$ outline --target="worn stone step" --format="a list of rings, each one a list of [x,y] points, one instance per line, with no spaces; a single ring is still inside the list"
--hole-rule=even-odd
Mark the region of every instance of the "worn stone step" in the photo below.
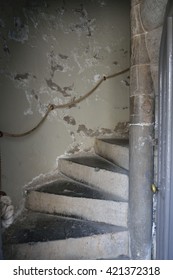
[[[129,140],[127,139],[115,139],[109,138],[111,139],[96,139],[94,145],[95,153],[116,164],[121,167],[126,169],[129,170]]]
[[[57,180],[57,181],[46,185],[39,188],[37,190],[28,192],[26,199],[26,207],[31,210],[36,211],[53,214],[55,213],[61,215],[74,217],[93,221],[106,223],[120,226],[127,227],[128,206],[128,202],[118,202],[109,200],[101,199],[104,196],[97,191],[73,181]]]
[[[60,158],[59,160],[58,167],[60,171],[67,176],[74,179],[87,184],[90,186],[93,186],[99,190],[106,192],[112,195],[113,200],[115,197],[117,200],[128,201],[128,186],[129,182],[128,177],[128,172],[124,169],[123,169],[108,161],[94,154],[90,154],[84,155],[83,154],[69,158]]]
[[[22,216],[18,218],[14,224],[7,230],[3,236],[3,248],[5,259],[50,259],[95,259],[118,258],[118,256],[128,256],[129,241],[128,231],[121,227],[88,221],[83,221],[76,219],[60,217],[55,215],[51,215],[29,211],[26,211]]]
[[[34,187],[36,188],[32,188],[27,190],[28,192],[31,190],[36,190],[40,192],[44,192],[52,194],[69,196],[72,197],[80,197],[105,200],[113,200],[111,195],[108,193],[99,190],[86,184],[77,181],[69,178],[66,176],[59,174],[58,173],[57,179],[51,182],[45,182],[40,185]]]

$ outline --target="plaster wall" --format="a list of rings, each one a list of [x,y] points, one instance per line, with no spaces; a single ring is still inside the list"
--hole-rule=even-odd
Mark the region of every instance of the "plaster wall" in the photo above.
[[[98,81],[104,75],[108,75],[122,70],[129,67],[130,23],[130,0],[117,1],[109,0],[91,0],[87,1],[77,0],[68,1],[54,0],[48,1],[44,0],[16,1],[8,0],[0,2],[0,130],[17,133],[25,131],[33,127],[44,116],[48,103],[60,104],[65,103],[88,92]],[[51,112],[43,125],[32,134],[22,138],[1,138],[2,178],[2,187],[12,199],[14,205],[18,208],[21,204],[23,187],[35,178],[56,169],[58,164],[58,158],[63,155],[70,155],[78,152],[91,150],[95,136],[127,136],[129,116],[129,72],[104,82],[93,95],[86,100],[71,109],[55,110]]]

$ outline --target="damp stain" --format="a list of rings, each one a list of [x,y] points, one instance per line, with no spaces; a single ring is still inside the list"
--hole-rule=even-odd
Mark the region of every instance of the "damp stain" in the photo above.
[[[88,129],[85,125],[82,124],[78,126],[77,133],[81,133],[82,132],[87,136],[93,136],[94,132],[92,129]]]
[[[101,134],[111,134],[112,132],[112,130],[107,128],[101,128],[100,130]]]
[[[71,116],[68,115],[66,116],[62,119],[68,123],[68,124],[72,125],[76,125],[76,123],[75,119]]]
[[[58,64],[57,64],[53,66],[52,64],[51,69],[51,76],[54,76],[54,74],[56,71],[60,71],[63,72],[64,68],[62,65]]]
[[[28,73],[23,73],[21,74],[17,74],[14,76],[14,80],[19,80],[17,81],[23,80],[27,80],[29,78],[30,74]]]
[[[52,79],[47,80],[46,78],[45,80],[46,82],[48,87],[52,90],[55,90],[61,93],[64,97],[67,97],[72,96],[66,91],[69,90],[69,87],[67,87],[61,88],[59,85],[52,81]]]
[[[77,133],[81,133],[81,132],[85,134],[85,136],[93,137],[97,137],[101,135],[110,134],[112,134],[112,130],[107,128],[102,128],[94,130],[92,129],[88,129],[85,125],[81,124],[83,125],[79,125],[78,128]]]
[[[69,57],[60,53],[57,56],[54,52],[54,50],[51,50],[49,54],[48,52],[48,56],[50,67],[50,74],[52,78],[53,78],[56,71],[64,72],[65,70],[64,65],[63,67],[63,62],[62,64],[60,60],[59,62],[59,58],[63,60],[69,59],[67,58]]]
[[[116,126],[114,130],[114,132],[122,134],[126,134],[129,133],[129,122],[119,122]]]
[[[76,153],[80,151],[80,146],[78,143],[77,145],[67,151],[68,154],[72,154]]]
[[[60,54],[59,52],[59,56],[60,58],[65,60],[68,59],[68,56],[63,54]]]

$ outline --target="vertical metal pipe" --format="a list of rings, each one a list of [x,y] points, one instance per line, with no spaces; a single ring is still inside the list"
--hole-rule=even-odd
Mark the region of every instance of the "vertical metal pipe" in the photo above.
[[[172,30],[173,32],[172,25],[172,18],[168,16],[167,23],[167,55],[166,60],[167,66],[167,77],[166,81],[167,95],[167,116],[166,121],[167,119],[166,128],[167,132],[166,133],[166,163],[167,169],[166,167],[165,182],[166,189],[165,192],[165,201],[167,205],[170,205],[171,183],[171,171],[172,157],[171,153],[172,149],[172,116],[173,118],[172,111],[173,100],[172,97],[172,66]],[[164,231],[164,245],[165,243],[164,250],[164,259],[169,253],[169,246],[168,242],[169,238],[169,229],[170,211],[169,207],[165,207],[165,215],[164,224],[165,222]]]
[[[132,45],[131,68],[130,102],[130,133],[129,137],[130,147],[130,164],[129,177],[130,181],[129,202],[129,224],[131,248],[131,259],[151,259],[152,224],[152,193],[150,187],[153,181],[153,139],[154,117],[154,89],[151,74],[150,60],[146,40],[147,33],[143,27],[140,11],[141,0],[136,3],[138,4],[133,5],[131,13],[134,18],[132,28]]]
[[[172,112],[173,104],[173,5],[172,1],[168,1],[167,10],[162,34],[162,38],[160,50],[159,80],[159,118],[158,151],[159,149],[158,158],[158,184],[159,190],[158,194],[157,211],[156,254],[157,259],[173,259],[173,188],[173,119],[173,110]]]
[[[167,98],[166,94],[167,94],[165,83],[166,75],[166,65],[164,57],[165,57],[165,46],[167,30],[164,24],[163,28],[161,44],[160,49],[159,73],[159,90],[160,94],[161,92],[163,93],[159,95],[159,104],[158,125],[158,158],[160,159],[158,163],[158,182],[157,182],[159,190],[158,197],[157,205],[159,205],[159,209],[157,206],[157,216],[159,216],[159,220],[157,217],[157,244],[161,244],[159,245],[160,251],[161,252],[163,252],[163,244],[162,240],[163,232],[164,228],[162,224],[164,217],[163,205],[164,189],[160,187],[165,185],[164,184],[165,170],[165,165],[160,163],[163,162],[163,155],[166,154],[166,147],[165,134],[163,130],[162,132],[162,127],[166,128],[166,102]],[[157,258],[161,258],[159,256],[158,245],[157,246],[156,250],[157,254]]]

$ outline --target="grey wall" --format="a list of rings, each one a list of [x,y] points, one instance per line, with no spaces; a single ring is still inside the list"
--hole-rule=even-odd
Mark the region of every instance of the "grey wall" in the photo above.
[[[54,0],[48,1],[41,0],[19,1],[0,1],[0,130],[12,132],[22,132],[34,126],[45,113],[46,107],[49,103],[64,103],[82,95],[92,88],[102,75],[108,75],[129,67],[129,47],[130,43],[129,34],[130,22],[129,17],[130,1],[126,0],[117,1],[113,0],[67,1]],[[60,156],[78,152],[91,150],[95,137],[104,136],[125,136],[128,130],[129,112],[129,72],[107,81],[90,97],[75,107],[68,109],[52,111],[48,118],[41,128],[32,134],[23,138],[1,138],[2,176],[2,187],[12,199],[15,206],[20,206],[22,199],[22,189],[33,179],[57,168],[58,160]]]

